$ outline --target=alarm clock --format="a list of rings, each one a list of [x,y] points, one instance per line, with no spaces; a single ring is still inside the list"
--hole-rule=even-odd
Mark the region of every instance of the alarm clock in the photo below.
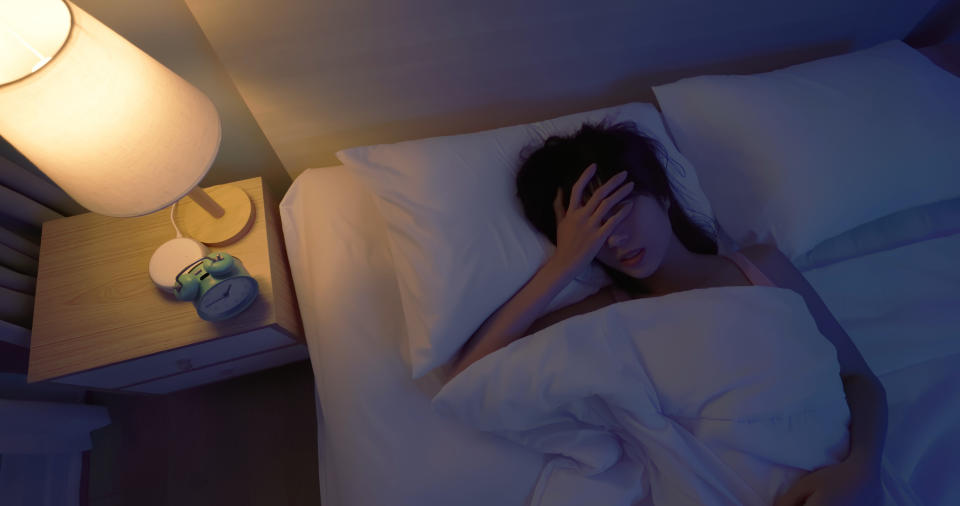
[[[221,321],[235,316],[248,307],[258,296],[258,283],[245,269],[240,259],[223,252],[215,252],[193,262],[182,269],[175,278],[174,294],[178,300],[192,301],[199,316],[206,321]]]

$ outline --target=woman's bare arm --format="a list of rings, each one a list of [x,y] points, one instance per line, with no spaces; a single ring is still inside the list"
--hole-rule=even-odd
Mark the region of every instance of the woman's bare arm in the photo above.
[[[607,288],[602,288],[597,292],[579,301],[557,309],[537,319],[526,331],[524,335],[530,335],[554,324],[572,317],[600,309],[610,304],[617,302]]]
[[[553,203],[557,226],[557,248],[553,255],[522,288],[486,320],[463,347],[449,370],[448,379],[458,374],[474,362],[524,336],[530,327],[545,311],[551,301],[579,272],[590,264],[612,231],[625,217],[633,202],[629,202],[610,216],[611,210],[629,195],[633,187],[633,182],[624,183],[628,174],[624,171],[606,181],[583,203],[584,189],[596,172],[596,164],[591,164],[573,185],[566,208],[563,203],[563,192],[560,188]]]
[[[553,261],[547,261],[517,293],[492,314],[470,338],[457,356],[449,373],[450,378],[454,377],[474,362],[528,334],[528,330],[535,321],[544,314],[550,302],[575,277],[576,272]]]
[[[563,320],[599,309],[616,301],[607,290],[603,289],[577,302],[544,314],[545,309],[560,290],[548,298],[544,295],[547,302],[541,306],[541,301],[537,294],[545,286],[550,287],[552,269],[546,265],[535,276],[481,326],[464,347],[450,370],[448,380],[482,357],[518,339],[528,336]],[[523,309],[525,301],[532,302],[529,308]],[[543,280],[536,280],[543,270]],[[535,314],[534,319],[531,324],[528,317]],[[503,329],[507,332],[502,334],[495,333]],[[498,336],[488,339],[487,335]],[[545,294],[553,293],[551,288]]]
[[[879,468],[887,427],[887,407],[885,391],[879,380],[870,368],[855,345],[814,289],[783,253],[773,246],[758,245],[745,248],[740,251],[748,256],[774,283],[783,288],[792,289],[803,297],[820,331],[836,347],[840,372],[851,413],[850,440],[851,448],[846,460],[865,466]]]

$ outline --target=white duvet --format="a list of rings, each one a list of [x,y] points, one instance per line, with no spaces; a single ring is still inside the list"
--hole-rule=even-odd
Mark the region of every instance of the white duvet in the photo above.
[[[847,454],[849,417],[834,347],[820,334],[801,296],[790,290],[766,287],[723,287],[680,292],[666,296],[619,303],[560,322],[485,357],[451,380],[433,399],[435,409],[482,430],[489,431],[548,455],[548,460],[528,501],[532,505],[633,504],[678,505],[768,505],[806,471],[837,462]]]

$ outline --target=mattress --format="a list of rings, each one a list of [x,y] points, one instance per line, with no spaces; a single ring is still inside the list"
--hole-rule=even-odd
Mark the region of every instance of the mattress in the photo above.
[[[325,506],[454,504],[465,505],[524,505],[546,460],[540,455],[491,435],[475,431],[431,411],[430,400],[441,386],[440,378],[431,375],[412,381],[399,294],[383,223],[371,194],[346,166],[307,170],[298,177],[280,204],[284,235],[316,381],[319,417],[318,430],[322,499]],[[960,267],[960,233],[941,237],[921,236],[914,242],[897,244],[814,268],[804,272],[887,388],[890,413],[884,468],[888,504],[960,504],[960,483],[950,479],[945,470],[960,468],[960,354]]]

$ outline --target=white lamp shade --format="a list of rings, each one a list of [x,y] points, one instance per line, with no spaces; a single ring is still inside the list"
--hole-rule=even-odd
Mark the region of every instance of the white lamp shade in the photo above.
[[[0,53],[12,56],[0,56],[0,78],[13,82],[0,81],[0,134],[87,210],[110,216],[139,216],[170,205],[194,188],[206,174],[218,151],[221,136],[219,116],[209,97],[72,3],[59,0],[0,0]],[[23,77],[26,59],[42,65],[43,56],[53,59]],[[64,29],[68,35],[56,54],[47,54],[58,39],[64,40]],[[68,9],[67,26],[54,5]],[[35,23],[43,15],[47,23]]]

